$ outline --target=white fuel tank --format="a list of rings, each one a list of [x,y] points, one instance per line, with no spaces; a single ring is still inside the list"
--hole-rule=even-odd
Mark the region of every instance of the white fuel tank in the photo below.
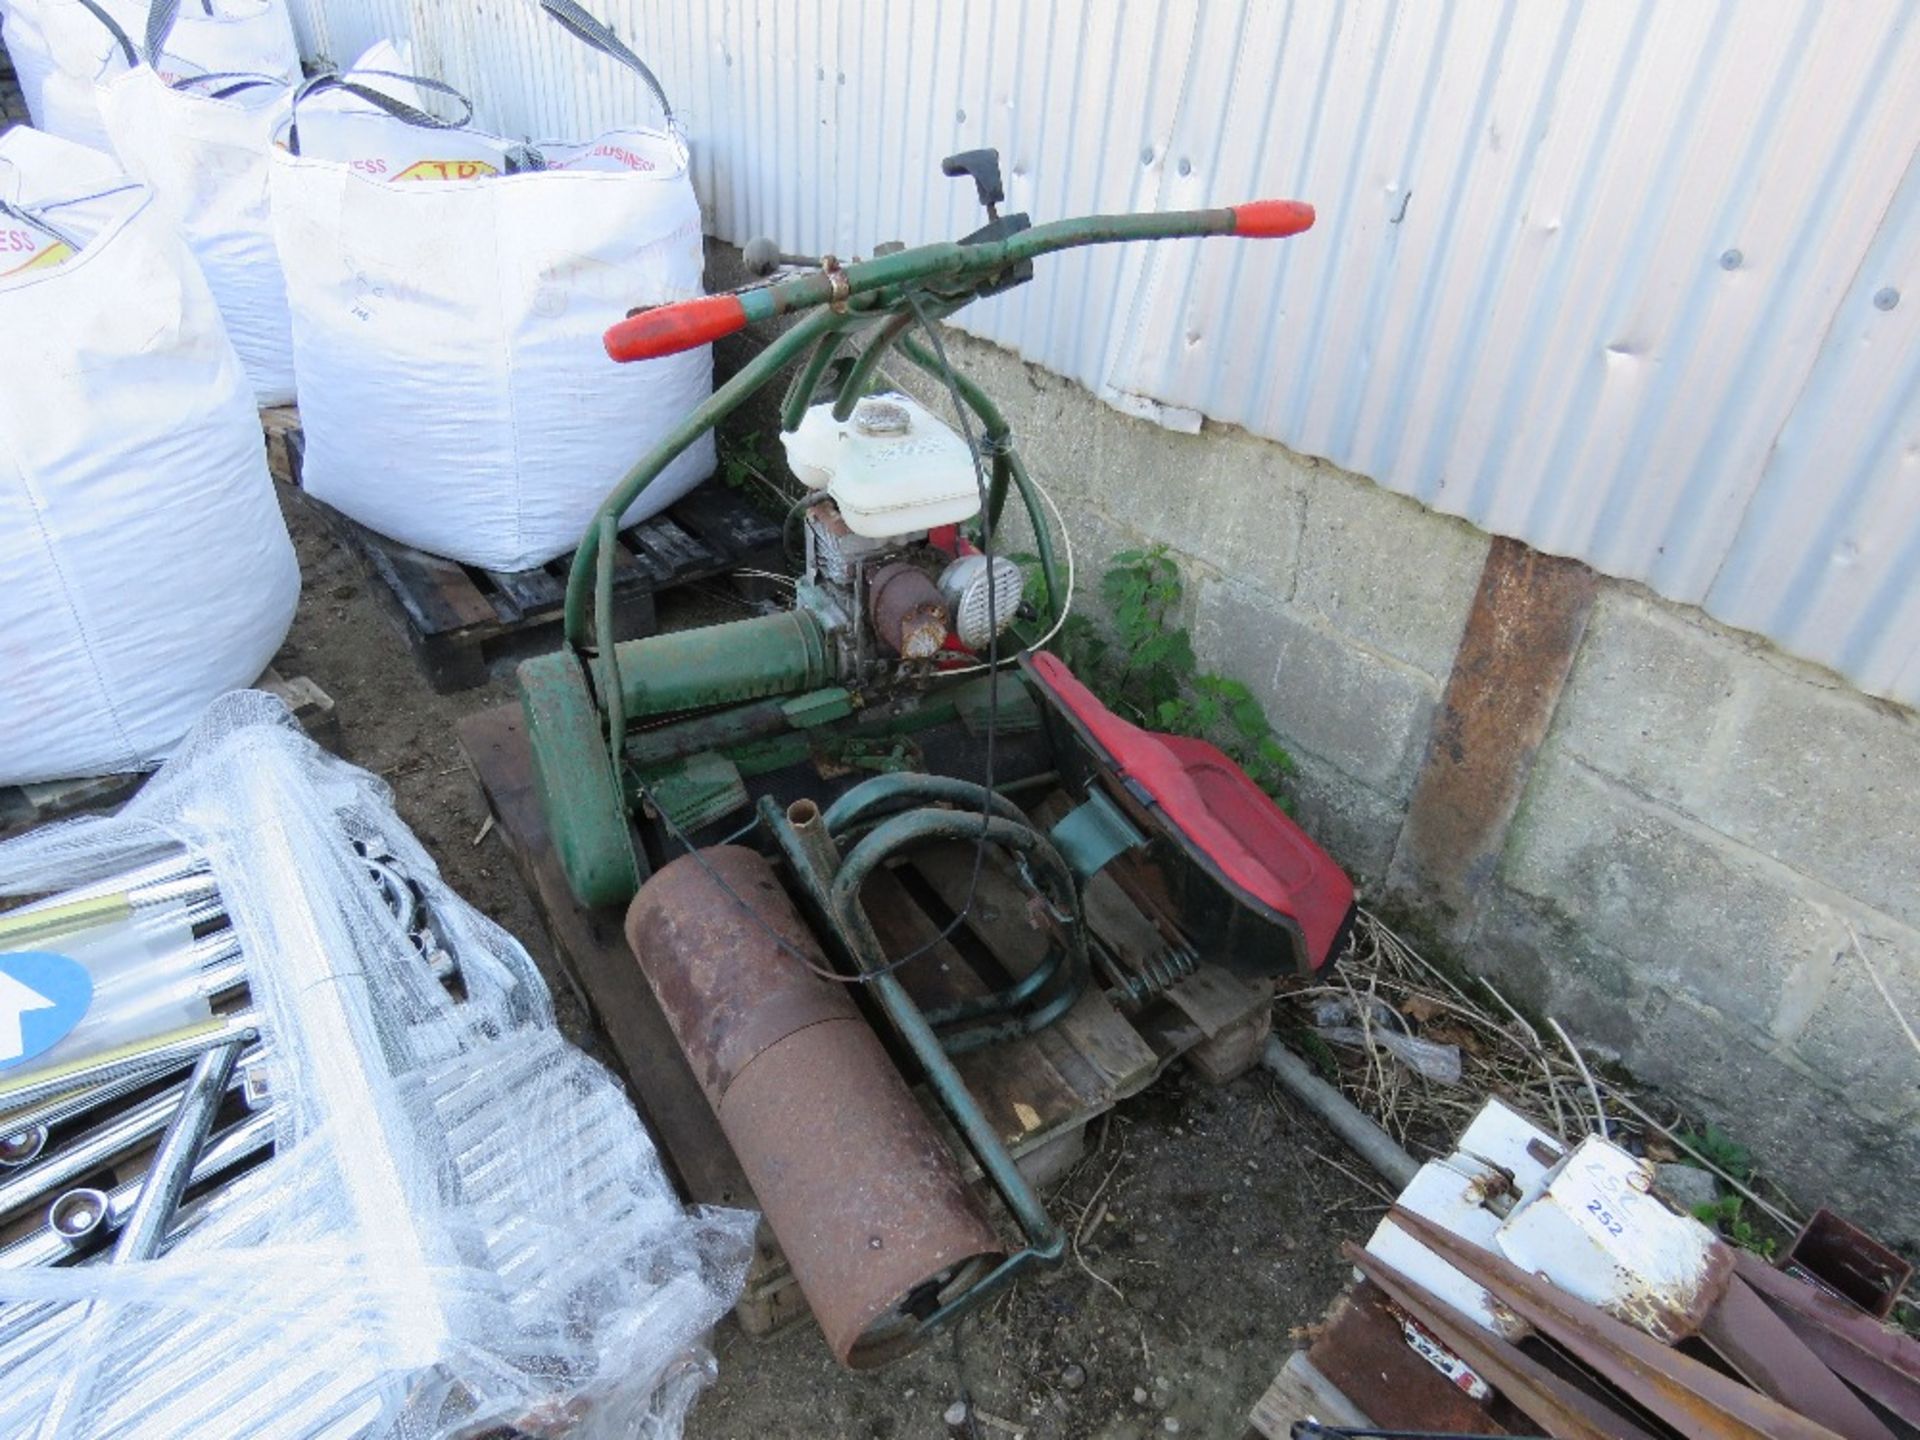
[[[980,510],[980,485],[968,446],[956,432],[909,396],[892,392],[862,397],[847,422],[834,421],[831,401],[811,406],[797,429],[782,436],[790,467],[805,486],[829,491],[849,529],[866,538],[886,538],[919,532],[972,518]]]

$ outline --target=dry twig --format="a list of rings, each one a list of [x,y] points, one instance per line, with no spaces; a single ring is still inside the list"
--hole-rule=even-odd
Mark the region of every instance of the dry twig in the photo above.
[[[1569,1035],[1555,1018],[1548,1016],[1546,1021],[1561,1041],[1576,1066],[1593,1102],[1599,1134],[1603,1139],[1610,1139],[1610,1130],[1602,1098],[1593,1076]]]

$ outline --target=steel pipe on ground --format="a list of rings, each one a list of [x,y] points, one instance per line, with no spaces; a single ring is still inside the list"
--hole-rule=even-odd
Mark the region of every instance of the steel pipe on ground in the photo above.
[[[1309,1065],[1276,1039],[1269,1039],[1262,1057],[1263,1064],[1293,1094],[1317,1114],[1351,1148],[1386,1178],[1396,1192],[1407,1187],[1419,1169],[1419,1163],[1380,1127],[1313,1071]]]

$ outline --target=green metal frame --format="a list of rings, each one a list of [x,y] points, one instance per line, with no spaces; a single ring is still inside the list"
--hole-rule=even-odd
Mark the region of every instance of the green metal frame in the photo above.
[[[863,884],[883,863],[906,851],[946,840],[990,843],[1023,857],[1038,873],[1040,887],[1064,917],[1065,944],[1053,948],[1027,976],[1003,990],[926,1013],[924,1018],[949,1054],[958,1054],[1042,1030],[1070,1010],[1086,986],[1088,964],[1078,891],[1068,867],[1053,846],[1021,816],[1018,820],[942,808],[919,808],[882,821],[846,855],[831,885],[830,911],[843,933],[855,929]],[[904,782],[923,778],[910,773],[876,778]],[[983,804],[984,788],[973,785],[972,805]]]
[[[804,718],[853,701],[829,696],[824,648],[809,616],[795,615],[786,629],[759,620],[718,627],[682,642],[615,642],[613,592],[618,519],[681,453],[797,361],[782,404],[782,429],[797,429],[843,351],[862,332],[870,332],[839,378],[833,414],[844,421],[892,348],[939,381],[978,419],[991,472],[979,527],[983,542],[997,531],[1009,494],[1017,492],[1033,528],[1051,624],[1066,604],[1044,502],[1014,447],[1007,421],[987,395],[908,333],[1025,278],[1033,258],[1083,245],[1236,233],[1235,211],[1215,210],[1085,218],[1018,229],[999,221],[976,241],[927,245],[782,279],[739,293],[739,315],[749,324],[798,313],[799,319],[674,426],[608,493],[587,528],[568,573],[562,651],[522,669],[522,689],[542,801],[576,893],[589,904],[605,904],[638,883],[640,864],[626,820],[644,786],[632,782],[650,759],[671,764],[702,738],[677,726],[629,752],[628,715],[672,714],[682,706],[758,703],[805,691],[818,697],[802,716],[763,702],[720,723],[716,732],[784,755]],[[977,1284],[942,1304],[923,1324],[937,1329],[999,1291],[1027,1269],[1060,1261],[1068,1244],[955,1068],[951,1055],[1053,1024],[1079,999],[1090,976],[1078,881],[1058,850],[1007,798],[954,778],[894,773],[858,785],[823,815],[808,801],[787,812],[764,796],[758,810],[800,889],[841,942],[864,986],[924,1071],[936,1096],[1014,1217],[1026,1241]],[[1024,874],[1062,920],[1063,939],[1027,976],[991,995],[923,1014],[894,973],[859,897],[867,879],[893,857],[918,845],[953,840],[992,844],[1018,856]],[[655,686],[650,676],[623,676],[623,649],[635,666],[669,658],[688,671]]]

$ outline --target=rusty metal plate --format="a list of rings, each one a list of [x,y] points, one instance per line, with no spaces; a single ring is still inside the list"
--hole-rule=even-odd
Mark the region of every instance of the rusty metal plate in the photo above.
[[[1468,1397],[1409,1347],[1387,1296],[1371,1281],[1363,1281],[1354,1287],[1329,1325],[1307,1353],[1311,1363],[1335,1388],[1363,1405],[1372,1423],[1389,1429],[1421,1429],[1496,1437],[1509,1433],[1492,1418],[1485,1406]]]
[[[1763,1437],[1767,1440],[1833,1440],[1834,1432],[1730,1377],[1662,1344],[1651,1336],[1566,1293],[1499,1256],[1457,1236],[1417,1214],[1397,1208],[1391,1213],[1395,1223],[1449,1262],[1539,1331],[1646,1409],[1687,1436]]]
[[[1756,1388],[1836,1432],[1846,1440],[1895,1440],[1891,1431],[1746,1283],[1735,1277],[1700,1329],[1701,1338]]]

